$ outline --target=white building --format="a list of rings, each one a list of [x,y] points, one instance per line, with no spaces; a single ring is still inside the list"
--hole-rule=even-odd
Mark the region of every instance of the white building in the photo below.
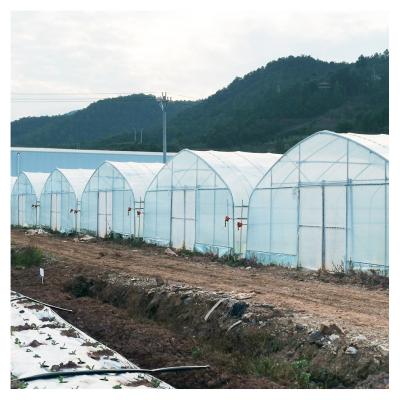
[[[40,216],[39,220],[41,225],[54,231],[66,233],[79,231],[80,211],[80,202],[83,189],[94,171],[91,169],[55,169],[49,176],[43,188],[40,199]]]
[[[212,252],[219,255],[244,252],[246,241],[247,208],[250,195],[256,184],[271,166],[279,159],[280,155],[268,153],[264,154],[260,153],[203,151],[182,150],[160,170],[146,192],[144,214],[144,240],[150,243],[177,248],[193,249],[202,252]]]
[[[294,267],[300,266],[312,269],[327,268],[345,268],[378,269],[386,271],[388,267],[388,237],[389,135],[340,134],[328,131],[322,131],[311,135],[288,150],[276,164],[268,171],[255,188],[250,200],[246,256],[265,264],[276,264]]]
[[[16,226],[29,227],[38,225],[39,212],[38,209],[40,206],[40,195],[45,182],[49,175],[48,173],[43,173],[21,172],[13,186],[11,194],[11,224]]]
[[[97,168],[87,183],[82,195],[81,208],[81,230],[102,237],[112,234],[120,234],[127,237],[142,237],[143,227],[143,210],[145,193],[150,183],[163,164],[157,163],[117,162],[106,161]]]

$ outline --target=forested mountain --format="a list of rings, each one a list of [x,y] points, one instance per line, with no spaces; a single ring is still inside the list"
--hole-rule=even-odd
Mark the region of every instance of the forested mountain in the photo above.
[[[168,107],[168,150],[175,151],[183,148],[260,151],[270,151],[283,152],[298,140],[321,129],[329,129],[341,132],[348,131],[368,133],[388,133],[389,71],[389,55],[387,51],[368,57],[360,56],[356,63],[337,63],[320,61],[308,56],[280,58],[240,78],[236,78],[230,85],[204,100],[196,102],[171,102]],[[160,150],[162,128],[160,110],[153,96],[133,95],[97,102],[82,110],[67,116],[31,118],[25,118],[12,123],[12,144],[28,146],[73,146],[79,141],[82,147],[129,150]],[[144,143],[140,145],[133,143],[133,128],[144,128]]]
[[[132,141],[134,129],[146,132],[150,127],[161,124],[161,110],[154,95],[136,94],[109,99],[101,100],[91,104],[84,109],[67,114],[49,117],[26,117],[11,123],[11,142],[13,146],[48,147],[90,147],[93,143],[116,134],[128,134]],[[169,104],[168,111],[171,117],[191,106],[193,102],[179,101],[174,101]]]

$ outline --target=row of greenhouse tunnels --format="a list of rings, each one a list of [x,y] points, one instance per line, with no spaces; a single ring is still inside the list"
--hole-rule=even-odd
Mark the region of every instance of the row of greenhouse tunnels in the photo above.
[[[11,222],[13,226],[40,227],[63,233],[79,232],[102,237],[117,235],[126,238],[142,238],[145,242],[162,246],[215,254],[219,256],[233,255],[254,260],[261,264],[314,269],[374,269],[386,274],[388,270],[388,224],[389,148],[388,135],[342,134],[321,130],[296,144],[284,154],[182,150],[165,164],[106,161],[95,170],[83,169],[55,169],[51,174],[25,171],[11,181]]]

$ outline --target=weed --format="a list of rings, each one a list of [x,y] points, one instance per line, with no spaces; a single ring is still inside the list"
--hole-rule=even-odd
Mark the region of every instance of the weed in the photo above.
[[[44,259],[44,255],[40,249],[32,246],[22,248],[18,249],[14,248],[11,249],[11,265],[18,269],[23,269],[29,267],[38,266],[42,264]]]
[[[63,376],[59,375],[61,376],[58,376],[58,379],[59,383],[67,383],[67,381],[65,381]]]
[[[28,387],[28,383],[22,380],[15,380],[17,381],[13,381],[11,387],[13,389],[26,389]]]
[[[161,382],[160,380],[156,378],[152,378],[151,382],[150,382],[152,386],[152,387],[157,388],[160,386]]]
[[[114,389],[122,389],[122,388],[121,384],[119,384],[112,387]]]
[[[201,355],[201,349],[197,347],[193,347],[192,350],[192,356],[194,359],[198,359]]]

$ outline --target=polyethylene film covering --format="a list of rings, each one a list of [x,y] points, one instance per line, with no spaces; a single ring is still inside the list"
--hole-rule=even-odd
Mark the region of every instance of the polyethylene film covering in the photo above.
[[[273,166],[256,187],[250,199],[247,250],[246,256],[257,260],[265,264],[277,264],[295,267],[300,266],[313,269],[324,267],[328,269],[344,269],[355,268],[388,270],[388,161],[385,157],[388,149],[387,135],[363,135],[359,138],[357,134],[337,134],[327,131],[323,131],[309,137],[292,148]],[[367,147],[370,143],[373,150]]]
[[[101,237],[104,237],[112,233],[118,233],[124,235],[131,236],[135,234],[134,227],[134,213],[135,205],[132,191],[127,182],[117,170],[109,164],[105,163],[98,169],[94,173],[83,193],[81,203],[81,229],[97,235]],[[127,211],[130,207],[131,211]]]
[[[150,243],[177,248],[183,248],[222,255],[234,252],[243,253],[246,243],[246,228],[248,198],[255,184],[272,163],[278,159],[280,155],[262,154],[254,155],[250,153],[234,152],[195,151],[183,150],[168,163],[157,175],[149,187],[145,199],[145,214],[144,239]]]
[[[25,227],[32,227],[38,225],[38,219],[40,203],[39,198],[43,185],[49,174],[41,173],[28,173],[22,172],[14,183],[11,195],[11,224],[13,225]]]
[[[40,224],[45,227],[55,231],[67,233],[79,230],[79,206],[77,197],[74,189],[64,175],[60,170],[54,170],[45,183],[41,196],[40,219]]]
[[[151,164],[128,162],[105,162],[96,170],[83,191],[81,203],[81,230],[103,237],[114,234],[119,234],[125,237],[143,237],[143,215],[144,193],[154,176],[161,168],[162,164],[156,163]]]

